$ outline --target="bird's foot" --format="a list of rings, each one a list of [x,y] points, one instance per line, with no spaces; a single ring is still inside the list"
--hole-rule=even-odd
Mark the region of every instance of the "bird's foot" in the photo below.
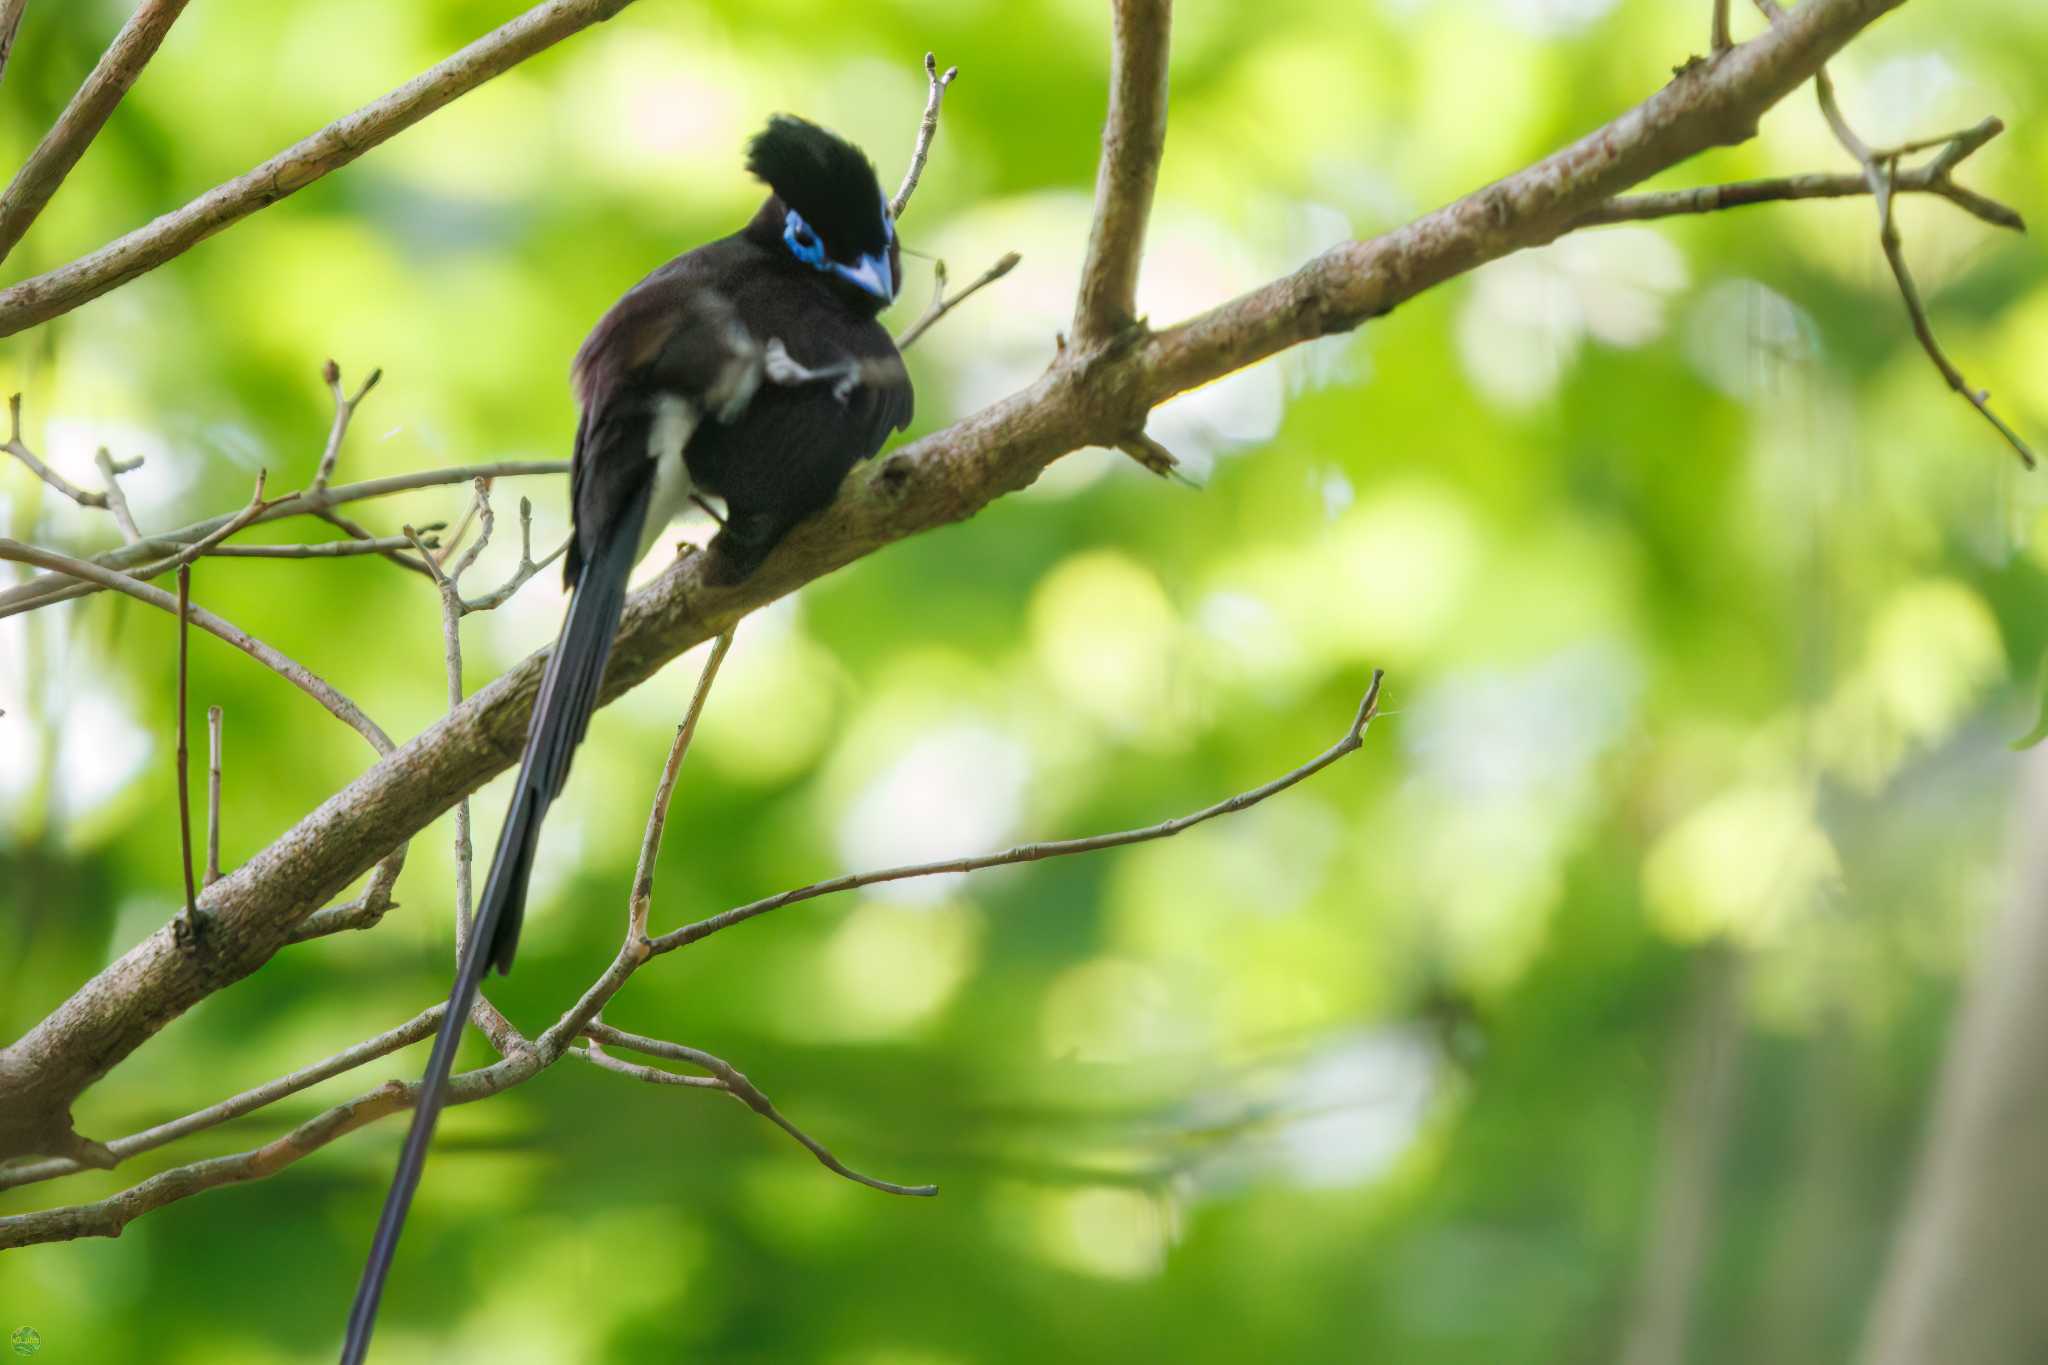
[[[850,359],[822,368],[807,367],[790,355],[780,338],[771,338],[763,349],[763,372],[770,381],[779,385],[792,386],[815,382],[831,382],[833,396],[838,402],[846,403],[862,378],[862,366],[858,360]]]

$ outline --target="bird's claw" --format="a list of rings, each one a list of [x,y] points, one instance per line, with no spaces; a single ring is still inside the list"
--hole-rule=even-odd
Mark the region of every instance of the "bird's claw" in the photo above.
[[[790,355],[780,338],[770,338],[763,348],[762,357],[763,373],[773,383],[784,386],[793,386],[813,382],[832,381],[832,396],[842,404],[846,404],[862,379],[862,366],[858,360],[849,359],[834,365],[815,369],[805,366]]]

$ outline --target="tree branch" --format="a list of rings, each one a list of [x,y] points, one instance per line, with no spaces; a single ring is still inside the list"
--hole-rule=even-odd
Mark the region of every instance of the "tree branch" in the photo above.
[[[947,276],[943,260],[934,263],[934,289],[932,299],[923,315],[895,341],[898,351],[906,350],[954,308],[983,288],[1005,276],[1020,263],[1021,257],[1016,251],[1008,252],[960,292],[949,296],[945,288]]]
[[[189,612],[189,621],[259,661],[316,700],[332,714],[366,738],[381,756],[389,756],[395,749],[390,739],[370,718],[317,674],[212,612],[193,605]],[[69,557],[0,537],[0,558],[89,577],[102,584],[177,616],[180,610],[178,596]]]
[[[414,541],[402,535],[309,543],[236,546],[218,545],[207,550],[204,556],[212,558],[317,559],[351,557],[369,554],[382,555],[411,548]],[[426,535],[421,542],[430,550],[438,544],[432,535]]]
[[[761,606],[888,543],[967,517],[1000,495],[1027,485],[1051,462],[1072,450],[1126,436],[1152,405],[1302,341],[1352,328],[1464,270],[1553,238],[1614,195],[1708,146],[1748,137],[1759,116],[1898,0],[1805,0],[1786,20],[1714,61],[1691,66],[1641,105],[1534,165],[1375,240],[1341,244],[1294,273],[1121,350],[1068,351],[1029,388],[857,471],[829,509],[798,527],[753,575],[737,586],[706,582],[702,555],[686,557],[630,598],[600,694],[607,701]],[[545,656],[536,653],[478,692],[226,876],[211,890],[208,971],[196,972],[160,931],[137,945],[0,1054],[0,1154],[45,1151],[71,1141],[69,1105],[86,1087],[192,1004],[262,965],[321,906],[391,848],[517,759]]]
[[[209,887],[219,880],[221,875],[220,852],[220,812],[223,772],[223,708],[217,704],[208,707],[209,758],[206,833],[206,864],[203,884]]]
[[[206,238],[343,166],[484,82],[594,23],[609,19],[633,0],[548,0],[466,47],[388,95],[335,122],[251,170],[100,249],[59,268],[0,291],[0,336],[7,336],[60,315],[167,262]]]
[[[958,66],[949,67],[942,75],[937,68],[935,54],[927,52],[924,58],[924,67],[928,83],[927,101],[906,173],[897,193],[890,203],[890,218],[900,221],[916,188],[927,161],[931,144],[936,134],[941,106],[946,89],[958,75]]]
[[[1952,137],[1916,142],[1885,151],[1874,150],[1849,126],[1836,98],[1833,82],[1823,66],[1817,66],[1812,76],[1819,108],[1839,144],[1860,163],[1865,181],[1876,202],[1880,224],[1879,241],[1905,305],[1914,335],[1946,384],[1970,403],[2009,444],[2026,469],[2032,470],[2037,462],[2027,443],[1991,409],[1988,390],[1973,389],[1945,353],[1936,338],[1915,281],[1906,262],[1893,211],[1899,156],[1942,143],[1949,144],[1929,165],[1943,175],[2003,127],[1994,118]],[[1774,0],[1754,0],[1775,29],[1793,20]],[[1973,196],[1982,204],[1992,202]]]
[[[180,926],[188,944],[196,949],[199,943],[198,910],[194,867],[189,794],[188,699],[188,671],[190,604],[190,564],[182,564],[177,571],[177,614],[178,628],[175,761],[183,877],[185,894],[183,914]]]
[[[140,466],[140,457],[124,464],[117,464],[103,446],[95,453],[95,462],[102,475],[106,506],[129,543],[135,543],[144,539],[118,480],[120,475]]]
[[[1113,51],[1110,96],[1095,191],[1094,212],[1072,328],[1073,342],[1085,350],[1101,345],[1135,321],[1135,289],[1166,130],[1171,0],[1115,0],[1113,7]]]
[[[629,899],[628,943],[645,943],[652,896],[654,866],[659,850],[676,781],[715,677],[734,640],[732,629],[719,635],[705,664],[682,722],[678,726],[651,806]]]
[[[870,885],[925,876],[956,873],[1104,850],[1171,837],[1195,825],[1249,808],[1301,782],[1358,749],[1377,710],[1384,671],[1376,669],[1348,732],[1323,753],[1272,781],[1192,813],[1142,828],[1076,839],[1025,844],[1004,851],[841,876],[751,902],[663,935],[650,942],[650,955],[665,954],[747,920],[791,904]]]
[[[696,1066],[711,1073],[716,1085],[783,1130],[810,1152],[827,1169],[851,1181],[890,1194],[913,1197],[932,1197],[940,1193],[936,1184],[900,1185],[865,1175],[846,1166],[823,1145],[787,1118],[748,1078],[729,1063],[703,1050],[632,1034],[593,1022],[583,1032],[597,1043],[603,1043]],[[570,1054],[651,1081],[660,1076],[656,1083],[690,1085],[701,1079],[623,1063],[599,1053],[572,1049]]]
[[[42,462],[24,441],[21,430],[21,393],[14,393],[9,398],[10,435],[8,439],[0,448],[15,457],[34,475],[51,488],[84,508],[108,509],[107,493],[82,489]]]
[[[785,1116],[737,1068],[705,1051],[617,1030],[598,1021],[599,1012],[638,969],[660,951],[645,935],[653,863],[675,778],[730,637],[726,636],[707,660],[657,790],[629,905],[628,933],[612,965],[536,1040],[492,1035],[504,1055],[494,1066],[457,1076],[450,1084],[450,1104],[483,1097],[522,1083],[568,1056],[650,1083],[726,1090],[791,1135],[828,1168],[850,1180],[890,1193],[915,1196],[936,1194],[936,1186],[900,1186],[854,1172]],[[265,1176],[359,1126],[415,1105],[419,1087],[393,1082],[315,1119],[256,1152],[182,1166],[99,1203],[0,1218],[0,1248],[91,1235],[113,1235],[139,1214],[222,1184]],[[323,1061],[179,1120],[106,1145],[75,1139],[74,1151],[58,1159],[0,1168],[0,1190],[95,1167],[112,1167],[127,1156],[245,1114],[428,1035],[444,1007],[436,1006],[403,1025]],[[783,904],[877,881],[958,871],[1114,847],[1171,835],[1198,823],[1247,808],[1315,774],[1358,748],[1377,707],[1382,677],[1377,670],[1344,737],[1322,755],[1274,781],[1198,812],[1142,830],[1027,846],[993,857],[961,858],[803,888],[721,917],[728,924]],[[715,1079],[688,1077],[608,1057],[602,1050],[604,1043],[708,1069]],[[697,926],[664,937],[677,947]],[[573,1047],[579,1037],[591,1040],[588,1050]]]
[[[1617,197],[1574,221],[1571,229],[1607,224],[1654,220],[1674,216],[1705,213],[1764,203],[1867,196],[1873,191],[1865,174],[1832,173],[1755,180]],[[2003,122],[1992,117],[1971,130],[1944,141],[1943,146],[1961,151],[1952,161],[1940,155],[1921,166],[1897,172],[1891,187],[1894,193],[1929,193],[1941,196],[1992,226],[2023,232],[2026,224],[2017,210],[1956,184],[1950,174],[1955,164],[2003,130]]]
[[[270,500],[256,515],[238,523],[234,529],[300,515],[319,515],[360,540],[379,540],[364,529],[332,514],[333,506],[449,484],[468,483],[477,478],[567,473],[568,461],[501,461],[398,475],[329,488],[317,497],[310,488]],[[186,544],[210,537],[244,514],[234,513],[217,516],[91,557],[87,563],[142,580],[175,569],[175,558],[149,562],[164,544]],[[103,590],[107,585],[98,578],[80,582],[81,576],[50,572],[0,593],[0,619]],[[100,499],[103,494],[83,493],[85,499]],[[405,564],[426,573],[407,556]],[[89,501],[82,505],[99,506],[99,502]],[[0,448],[12,451],[12,444]]]
[[[329,434],[309,490],[310,497],[317,501],[325,494],[340,453],[340,449],[356,409],[381,379],[381,368],[373,368],[353,395],[347,395],[342,387],[340,367],[330,358],[323,367],[322,376],[330,391],[335,409]]]
[[[55,123],[0,196],[0,260],[4,260],[34,222],[155,53],[188,0],[142,0]]]
[[[27,4],[27,0],[0,0],[0,76],[3,76],[12,51],[18,28]]]
[[[198,1111],[106,1144],[107,1149],[120,1161],[245,1115],[432,1035],[446,1006],[444,1001],[428,1008],[403,1024],[316,1063]],[[67,1157],[0,1168],[0,1190],[15,1188],[95,1168]]]
[[[1825,117],[1842,145],[1861,161],[1879,210],[1879,241],[1906,308],[1913,333],[1936,370],[1951,389],[1966,399],[2008,443],[2024,466],[2031,471],[2037,461],[2027,442],[1989,406],[1989,391],[1973,388],[1945,353],[1935,335],[1917,284],[1904,258],[1902,239],[1893,213],[1896,158],[1874,153],[1849,127],[1837,103],[1831,79],[1823,69],[1814,75],[1816,93]]]
[[[267,1177],[343,1136],[381,1118],[411,1108],[417,1101],[418,1085],[392,1080],[299,1126],[264,1146],[240,1154],[200,1161],[159,1173],[120,1193],[91,1203],[0,1218],[0,1250],[90,1236],[117,1237],[129,1222],[148,1212],[215,1187]],[[453,1077],[445,1103],[452,1106],[488,1097],[529,1079],[543,1067],[532,1053],[522,1053],[485,1068]]]

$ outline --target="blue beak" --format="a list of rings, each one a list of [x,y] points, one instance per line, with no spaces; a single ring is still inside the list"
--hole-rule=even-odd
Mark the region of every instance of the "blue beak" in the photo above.
[[[885,304],[894,301],[895,283],[886,253],[863,255],[856,264],[850,266],[835,262],[829,262],[829,270],[857,285]]]

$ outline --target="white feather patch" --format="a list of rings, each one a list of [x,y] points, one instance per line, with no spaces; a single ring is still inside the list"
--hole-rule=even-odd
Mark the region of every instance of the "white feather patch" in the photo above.
[[[648,511],[636,557],[644,556],[674,517],[688,507],[694,486],[682,454],[701,417],[695,404],[679,395],[664,395],[656,400],[655,417],[650,429],[647,457],[656,463]]]

